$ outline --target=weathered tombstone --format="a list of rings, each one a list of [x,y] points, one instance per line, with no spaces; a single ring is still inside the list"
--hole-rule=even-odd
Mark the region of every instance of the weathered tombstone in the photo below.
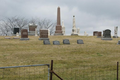
[[[73,22],[72,33],[71,35],[75,35],[78,36],[77,29],[76,28],[75,17],[74,15],[73,17]]]
[[[49,45],[50,43],[50,41],[48,40],[43,40],[43,44],[45,45]]]
[[[53,45],[60,45],[60,42],[58,41],[53,41]]]
[[[35,31],[37,27],[37,25],[35,24],[29,24],[29,31],[28,35],[33,36],[35,35]]]
[[[22,29],[21,32],[21,36],[20,40],[29,40],[28,35],[28,30],[26,29]]]
[[[62,33],[62,29],[60,16],[60,7],[58,7],[57,10],[57,21],[56,30],[54,35],[64,35]]]
[[[111,35],[111,30],[107,29],[103,31],[103,38],[100,39],[104,40],[112,40]]]
[[[41,29],[40,32],[40,36],[39,40],[49,40],[48,35],[48,30]]]
[[[70,44],[69,39],[63,39],[63,44]]]
[[[120,45],[120,39],[117,44]]]
[[[101,38],[101,34],[103,34],[101,32],[97,32],[97,38]]]
[[[77,44],[84,44],[83,40],[79,39],[78,41],[77,39]]]
[[[118,38],[118,26],[114,27],[114,34],[113,38]]]
[[[93,34],[93,36],[97,36],[98,35],[98,31],[94,31]]]

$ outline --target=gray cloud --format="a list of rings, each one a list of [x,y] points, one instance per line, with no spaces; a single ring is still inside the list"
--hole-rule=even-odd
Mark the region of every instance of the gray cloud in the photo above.
[[[103,30],[108,28],[112,30],[112,34],[113,36],[114,26],[119,26],[120,24],[120,13],[119,9],[120,5],[119,6],[120,1],[118,0],[1,0],[0,3],[0,19],[7,17],[17,16],[22,17],[28,18],[28,19],[36,17],[39,18],[45,18],[50,19],[54,21],[56,21],[57,11],[57,7],[60,6],[61,8],[61,20],[64,20],[64,22],[66,29],[66,34],[71,34],[72,28],[72,16],[75,15],[76,17],[76,27],[79,27],[80,29],[80,34],[84,34],[84,32],[85,30],[88,34],[92,35],[93,31],[95,30],[99,31],[103,31]]]

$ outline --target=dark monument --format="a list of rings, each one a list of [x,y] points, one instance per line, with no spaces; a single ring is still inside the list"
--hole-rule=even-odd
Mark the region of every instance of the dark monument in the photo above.
[[[48,35],[48,30],[42,30],[44,29],[40,30],[40,36],[39,40],[49,40]]]
[[[28,35],[28,30],[26,29],[22,29],[21,32],[21,36],[20,40],[29,40]]]
[[[37,27],[37,25],[33,24],[29,24],[29,31],[28,35],[33,36],[35,36],[35,31]]]
[[[93,36],[97,36],[98,35],[98,31],[94,31],[93,34]]]
[[[54,35],[64,35],[62,33],[62,29],[60,16],[60,7],[58,7],[57,12],[57,21],[56,30]]]
[[[79,39],[78,41],[77,39],[77,44],[84,44],[83,40]]]
[[[19,28],[13,28],[13,34],[19,33]]]
[[[58,41],[53,41],[53,45],[60,45],[60,42]]]
[[[103,31],[103,38],[100,39],[104,40],[112,40],[111,35],[111,30],[107,29]]]
[[[63,44],[70,44],[69,39],[63,39]]]
[[[45,45],[49,45],[50,43],[50,41],[48,40],[43,40],[43,44]]]

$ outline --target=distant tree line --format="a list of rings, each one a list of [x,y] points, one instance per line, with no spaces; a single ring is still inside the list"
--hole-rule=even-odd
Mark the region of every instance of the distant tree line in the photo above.
[[[37,30],[39,31],[41,29],[49,29],[50,31],[50,35],[54,34],[56,23],[57,22],[52,22],[52,20],[48,19],[43,19],[33,18],[30,20],[28,20],[28,19],[15,16],[13,17],[7,18],[0,20],[0,35],[4,36],[8,36],[8,34],[11,34],[12,36],[13,32],[13,28],[19,28],[20,32],[22,28],[26,28],[30,27],[28,26],[30,23],[35,24],[37,24]]]

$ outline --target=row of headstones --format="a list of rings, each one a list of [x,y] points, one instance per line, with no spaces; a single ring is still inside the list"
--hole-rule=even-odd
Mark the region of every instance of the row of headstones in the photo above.
[[[63,39],[63,44],[70,44],[70,43],[69,39]],[[43,44],[46,45],[50,44],[50,41],[48,40],[43,40]],[[78,41],[77,39],[77,44],[84,44],[83,40],[79,39]],[[56,40],[57,41],[53,41],[53,45],[60,45],[60,42]]]

